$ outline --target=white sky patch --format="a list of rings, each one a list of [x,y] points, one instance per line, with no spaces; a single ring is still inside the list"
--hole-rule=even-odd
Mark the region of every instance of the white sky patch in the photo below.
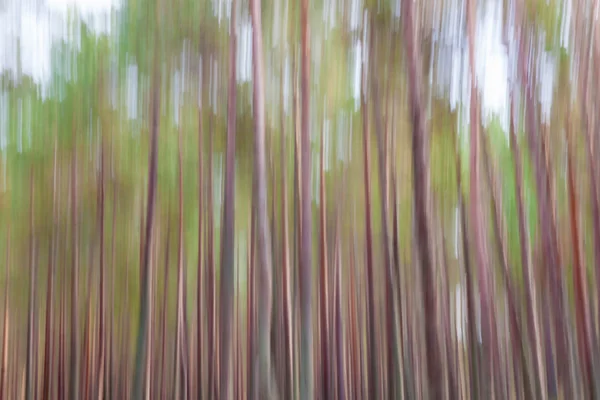
[[[466,308],[462,293],[461,286],[460,284],[456,284],[454,292],[455,292],[456,318],[456,329],[457,339],[459,343],[464,343],[464,333],[463,333],[465,322]]]
[[[478,84],[482,92],[482,102],[484,123],[494,115],[499,117],[504,130],[508,132],[508,70],[507,66],[508,60],[506,48],[502,43],[502,28],[500,23],[502,14],[502,3],[498,2],[496,8],[489,5],[485,11],[484,17],[479,19],[476,49],[477,76]]]
[[[85,15],[105,12],[109,12],[112,8],[120,6],[120,0],[46,0],[46,4],[49,9],[66,13],[70,7],[74,7],[80,12]]]
[[[48,0],[40,6],[35,5],[33,1],[23,0],[8,0],[6,6],[0,13],[0,71],[9,70],[16,74],[18,66],[18,41],[20,41],[20,49],[22,73],[31,77],[36,83],[44,84],[50,77],[51,53],[52,44],[58,40],[68,38],[70,34],[68,27],[69,10],[75,9],[79,17],[96,33],[110,33],[110,19],[111,11],[119,7],[121,0]]]
[[[237,28],[237,37],[236,64],[237,72],[236,77],[238,83],[248,82],[252,80],[252,36],[253,28],[249,16],[246,15],[241,18],[241,23]]]

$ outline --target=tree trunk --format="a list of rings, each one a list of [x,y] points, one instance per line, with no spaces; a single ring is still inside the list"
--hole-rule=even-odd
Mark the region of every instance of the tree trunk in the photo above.
[[[140,311],[139,310],[138,333],[136,344],[135,367],[132,391],[132,396],[133,400],[141,400],[142,396],[143,380],[143,366],[147,345],[149,286],[149,268],[150,248],[152,241],[155,204],[157,175],[158,141],[158,134],[160,114],[160,75],[158,61],[158,50],[156,45],[154,60],[154,74],[152,94],[151,124],[150,131],[151,136],[149,160],[147,204],[146,215],[146,219],[141,264]]]
[[[422,269],[422,292],[424,308],[427,375],[430,399],[438,399],[442,397],[443,387],[441,365],[441,356],[439,348],[437,332],[437,308],[435,298],[435,276],[430,254],[428,218],[426,208],[429,201],[429,178],[427,174],[428,156],[427,148],[428,142],[428,130],[425,117],[425,106],[423,102],[421,69],[422,61],[419,47],[416,40],[416,30],[414,23],[413,1],[403,1],[402,6],[402,16],[405,46],[407,57],[410,109],[412,128],[412,146],[413,190],[413,204],[415,216],[415,238],[417,245],[418,256]]]
[[[309,0],[301,0],[301,14],[300,19],[301,43],[301,131],[300,150],[301,154],[300,171],[300,199],[301,203],[300,222],[301,237],[300,244],[300,300],[301,340],[300,351],[302,356],[300,371],[300,400],[308,400],[314,397],[313,384],[313,329],[311,300],[312,302],[312,197],[311,174],[310,105],[310,69]]]
[[[25,395],[27,400],[37,397],[36,392],[36,383],[34,367],[35,354],[34,349],[34,343],[37,337],[34,332],[36,293],[36,273],[35,250],[34,217],[34,174],[32,170],[30,181],[30,234],[29,257],[29,268],[30,278],[29,282],[28,303],[27,343],[26,349],[27,353],[26,364]]]
[[[271,237],[268,220],[267,209],[267,179],[265,145],[265,91],[261,12],[261,0],[252,0],[250,4],[253,30],[252,38],[253,86],[254,136],[254,174],[256,174],[257,191],[256,195],[258,263],[259,302],[258,315],[258,341],[257,378],[257,387],[260,399],[269,399],[277,396],[271,362],[270,342],[272,309],[272,260]]]
[[[219,388],[219,399],[230,399],[230,379],[231,329],[234,289],[234,262],[235,244],[234,240],[235,230],[234,208],[235,204],[235,147],[236,125],[236,15],[236,0],[232,4],[231,12],[229,54],[229,79],[226,161],[224,181],[225,185],[223,209],[223,218],[221,248],[220,297],[220,332],[219,361],[220,365]]]
[[[478,100],[479,94],[476,85],[475,54],[475,26],[476,0],[470,0],[466,2],[467,10],[467,23],[469,52],[470,88],[470,209],[475,258],[478,266],[478,284],[480,295],[481,323],[481,332],[484,361],[482,365],[481,383],[489,385],[490,389],[495,385],[492,372],[497,361],[495,358],[496,348],[491,300],[490,266],[486,243],[486,229],[484,225],[480,200],[481,194],[479,184],[480,167],[479,162],[480,147],[479,116],[480,106]],[[477,394],[487,397],[489,392]]]

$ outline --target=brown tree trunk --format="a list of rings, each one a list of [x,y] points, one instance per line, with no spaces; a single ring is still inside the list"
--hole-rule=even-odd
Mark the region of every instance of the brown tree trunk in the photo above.
[[[582,368],[584,392],[587,398],[593,398],[595,394],[592,363],[591,357],[592,351],[589,341],[590,333],[588,326],[589,315],[587,315],[589,310],[586,293],[586,273],[582,264],[580,248],[578,212],[578,201],[576,191],[573,156],[573,141],[570,123],[570,118],[567,113],[566,131],[567,151],[567,184],[569,203],[570,223],[572,244],[573,260],[573,273],[577,342],[580,362],[583,362]],[[596,200],[592,197],[592,201]]]
[[[284,329],[284,350],[285,354],[283,358],[285,362],[284,371],[284,379],[281,391],[283,398],[292,398],[293,394],[293,380],[292,376],[293,366],[292,333],[291,320],[292,316],[291,307],[290,282],[291,279],[289,253],[290,254],[288,210],[287,167],[286,138],[285,134],[283,113],[282,111],[281,122],[281,172],[282,176],[281,187],[281,196],[282,200],[281,217],[283,241],[282,250],[282,260],[283,264],[282,269],[283,307]],[[281,96],[281,104],[283,104],[283,85],[282,83]]]
[[[277,396],[271,362],[270,344],[272,308],[272,260],[271,237],[268,220],[267,209],[267,179],[265,145],[265,91],[261,12],[261,0],[252,0],[250,4],[253,30],[252,41],[253,78],[254,144],[254,172],[257,184],[256,193],[258,264],[259,299],[258,310],[258,348],[257,371],[259,399],[269,399]]]
[[[377,355],[375,313],[375,302],[373,269],[372,230],[371,212],[370,189],[370,140],[367,95],[364,90],[367,83],[367,77],[366,66],[364,63],[362,69],[363,74],[362,81],[361,102],[363,137],[363,176],[365,208],[365,232],[366,254],[367,316],[367,344],[368,348],[367,353],[368,360],[367,385],[369,398],[379,398],[377,377],[379,376],[376,360]]]
[[[204,314],[203,312],[205,305],[204,299],[202,262],[203,260],[203,240],[204,236],[203,225],[203,199],[205,191],[204,185],[203,166],[204,161],[203,154],[204,141],[203,118],[203,112],[202,108],[203,94],[200,92],[200,103],[198,109],[198,216],[198,246],[197,279],[196,320],[197,326],[196,339],[197,343],[196,366],[196,398],[203,398],[203,372],[204,362],[202,349],[204,344],[203,339]]]
[[[9,331],[8,327],[9,321],[9,285],[10,257],[11,243],[10,239],[11,233],[10,224],[7,227],[6,252],[5,277],[4,292],[3,330],[2,339],[2,368],[0,372],[0,400],[5,400],[5,391],[8,392],[7,388],[8,384],[8,351]]]
[[[218,399],[230,399],[230,362],[232,333],[231,332],[234,289],[234,249],[235,221],[234,217],[235,195],[235,153],[236,119],[236,47],[237,43],[236,36],[236,0],[232,4],[231,12],[229,54],[229,75],[226,160],[224,182],[225,186],[223,204],[223,222],[221,246],[221,261],[219,302],[220,316],[219,376],[219,392]]]
[[[371,63],[371,73],[372,95],[374,110],[373,110],[377,143],[378,165],[378,179],[380,190],[381,229],[383,244],[383,254],[385,273],[385,299],[387,356],[387,381],[388,397],[397,398],[395,383],[400,377],[399,372],[400,368],[399,355],[399,349],[401,345],[398,340],[396,318],[397,314],[397,290],[395,284],[398,280],[397,273],[392,264],[388,223],[389,214],[388,199],[387,165],[385,145],[387,141],[384,137],[385,131],[380,103],[379,82],[375,75],[374,56]],[[376,51],[374,43],[375,38],[373,29],[369,41],[369,54],[374,54]],[[375,21],[371,22],[372,28]]]
[[[26,374],[25,383],[25,392],[26,400],[36,398],[36,383],[34,367],[35,360],[34,343],[36,340],[36,336],[34,332],[36,299],[36,270],[35,251],[34,216],[34,174],[32,170],[30,180],[30,234],[29,257],[29,271],[30,277],[29,281],[28,304],[27,342]]]
[[[165,260],[163,282],[163,298],[161,314],[162,314],[161,343],[161,354],[160,361],[161,359],[160,380],[160,400],[167,400],[167,387],[165,379],[166,375],[166,360],[167,324],[168,306],[167,308],[168,300],[168,293],[169,269],[170,241],[171,219],[169,214],[167,221],[166,245],[165,254]],[[170,207],[168,207],[169,213],[170,215]]]
[[[300,28],[301,32],[301,109],[300,171],[300,200],[301,204],[300,221],[301,238],[300,243],[300,301],[301,339],[300,350],[301,354],[300,381],[300,400],[308,400],[314,397],[313,384],[313,329],[311,300],[312,302],[312,198],[311,175],[310,106],[310,67],[309,0],[301,0]]]
[[[320,176],[319,180],[320,186],[319,190],[320,204],[320,231],[319,246],[320,256],[319,265],[320,275],[319,280],[320,292],[319,296],[320,300],[320,333],[321,355],[322,359],[320,363],[321,367],[321,395],[323,399],[330,398],[331,394],[330,389],[330,370],[329,337],[330,327],[328,307],[329,298],[328,255],[326,231],[326,203],[325,192],[324,153],[324,129],[321,133],[320,170]]]
[[[475,54],[475,26],[476,0],[470,0],[466,2],[467,10],[467,26],[469,42],[469,46],[470,94],[470,210],[475,257],[478,267],[478,284],[480,295],[481,323],[481,332],[484,361],[482,365],[482,383],[487,384],[491,388],[494,382],[492,372],[497,361],[495,356],[497,347],[494,338],[494,326],[491,303],[490,268],[486,242],[486,231],[483,221],[480,199],[481,194],[479,185],[480,179],[480,167],[479,163],[480,151],[479,113],[480,107],[478,99],[479,94],[476,85]],[[488,396],[486,394],[480,393],[480,395]]]
[[[78,312],[79,298],[78,294],[79,280],[79,243],[78,200],[77,159],[77,145],[75,127],[73,123],[73,136],[74,140],[73,147],[73,158],[71,162],[71,185],[72,239],[72,266],[71,289],[71,302],[70,319],[71,325],[70,346],[69,357],[70,355],[69,386],[69,399],[76,400],[79,398],[79,370],[80,366],[79,359],[79,319]]]
[[[208,178],[207,203],[206,208],[208,220],[206,243],[207,250],[206,271],[206,279],[205,283],[206,287],[207,305],[207,334],[208,382],[208,398],[211,399],[215,398],[217,389],[216,384],[216,370],[217,366],[216,359],[217,350],[215,337],[216,321],[215,301],[216,303],[215,288],[214,241],[214,220],[213,197],[213,152],[214,120],[215,116],[211,113],[209,119],[209,137],[208,160]]]
[[[413,204],[415,216],[415,239],[417,243],[418,256],[422,269],[422,292],[424,307],[427,376],[429,391],[429,398],[437,399],[442,397],[443,389],[441,361],[437,332],[437,308],[435,298],[435,276],[430,254],[428,218],[426,208],[429,201],[429,179],[427,175],[428,155],[427,147],[428,143],[428,130],[425,117],[425,106],[423,101],[421,68],[422,64],[420,49],[416,41],[415,14],[413,10],[413,2],[405,0],[402,4],[402,21],[407,61],[411,121],[412,125],[412,157],[413,179]]]
[[[142,396],[143,380],[143,366],[146,355],[148,323],[149,279],[149,271],[150,247],[152,242],[157,178],[158,138],[158,134],[160,114],[160,75],[158,63],[158,46],[155,46],[154,65],[154,74],[152,94],[151,123],[150,130],[151,136],[149,160],[148,182],[147,205],[144,238],[141,262],[140,312],[139,310],[138,335],[136,345],[135,368],[132,392],[132,398],[135,400],[141,400]]]
[[[42,400],[47,400],[51,394],[51,376],[50,366],[52,365],[53,327],[53,313],[54,269],[55,265],[56,243],[56,210],[57,206],[56,202],[57,156],[57,139],[55,135],[54,151],[53,174],[52,197],[52,231],[50,240],[47,282],[46,305],[45,338],[44,363],[43,366]],[[0,398],[2,389],[0,386]]]
[[[186,370],[182,366],[187,355],[184,350],[184,338],[185,332],[184,319],[184,315],[186,308],[184,308],[184,288],[185,282],[184,273],[183,236],[184,227],[183,226],[184,221],[183,216],[183,179],[182,156],[182,148],[181,125],[178,134],[178,153],[179,185],[179,202],[178,206],[179,214],[178,250],[177,285],[177,317],[176,340],[175,352],[176,356],[175,369],[175,378],[174,382],[175,388],[175,398],[180,399],[187,399],[187,383]]]

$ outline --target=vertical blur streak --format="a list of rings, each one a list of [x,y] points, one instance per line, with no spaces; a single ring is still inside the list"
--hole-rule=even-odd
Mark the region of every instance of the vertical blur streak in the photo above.
[[[236,52],[237,42],[236,27],[237,1],[233,0],[231,11],[231,22],[229,38],[229,80],[227,118],[227,132],[224,200],[223,201],[223,217],[221,247],[221,264],[219,302],[220,314],[219,379],[220,385],[218,399],[229,399],[231,386],[230,378],[230,362],[232,342],[231,324],[232,320],[234,281],[234,232],[235,176],[236,117]]]
[[[373,259],[372,232],[370,190],[370,140],[368,110],[367,95],[366,91],[367,81],[367,69],[364,64],[361,71],[363,71],[361,97],[362,122],[363,130],[363,171],[364,187],[365,215],[366,270],[367,300],[367,341],[368,375],[367,379],[368,395],[369,398],[378,398],[378,393],[379,385],[377,384],[378,370],[376,362],[377,353],[376,355],[375,308],[375,300],[373,270]]]
[[[271,349],[270,344],[272,312],[272,264],[271,233],[269,229],[267,210],[267,176],[265,146],[265,89],[263,43],[261,13],[261,0],[251,0],[250,3],[253,32],[252,37],[253,85],[254,137],[254,171],[256,186],[256,195],[258,263],[258,276],[259,292],[258,315],[258,363],[256,372],[258,380],[259,399],[270,399],[277,396],[276,392],[274,375],[271,364]],[[237,4],[234,0],[233,5]]]
[[[211,111],[209,115],[208,177],[209,177],[207,196],[208,223],[206,244],[207,246],[207,257],[206,261],[207,269],[206,279],[207,309],[208,313],[207,320],[207,326],[208,360],[208,397],[212,399],[216,396],[217,387],[216,386],[216,355],[218,355],[218,349],[216,348],[215,331],[216,327],[215,284],[214,249],[213,238],[214,233],[213,198],[213,155],[214,117]]]
[[[507,297],[509,320],[509,336],[512,343],[513,341],[513,351],[512,355],[515,359],[513,369],[516,385],[521,372],[526,398],[535,398],[534,394],[530,385],[530,381],[526,373],[526,366],[527,368],[525,349],[522,339],[522,331],[519,322],[517,307],[517,294],[510,273],[509,266],[506,259],[506,250],[500,226],[502,219],[502,211],[499,202],[499,193],[496,175],[491,164],[488,138],[483,136],[483,163],[486,174],[487,182],[491,192],[492,217],[491,216],[496,248],[499,256],[501,267],[501,273],[504,283]]]
[[[536,310],[537,297],[534,284],[533,269],[530,262],[528,240],[525,223],[526,224],[523,201],[523,179],[522,175],[520,150],[517,141],[515,130],[514,96],[511,92],[510,109],[510,142],[514,160],[515,176],[515,187],[518,218],[519,234],[519,238],[521,245],[521,264],[525,293],[527,325],[530,341],[535,344],[531,348],[533,369],[538,393],[545,399],[545,381],[542,372],[543,366],[539,325]]]
[[[548,186],[549,175],[543,154],[543,140],[542,135],[536,125],[534,89],[531,73],[527,65],[529,60],[533,58],[533,51],[529,36],[527,27],[521,27],[521,33],[519,53],[519,64],[518,71],[522,85],[525,89],[524,94],[526,105],[526,122],[527,140],[533,163],[538,202],[538,218],[540,229],[543,252],[543,258],[549,280],[549,295],[552,308],[552,319],[556,345],[556,363],[559,383],[566,374],[566,348],[564,326],[564,317],[562,287],[559,277],[561,264],[559,258],[556,227],[551,207],[550,190]],[[549,395],[555,390],[551,372],[548,377]]]
[[[488,255],[486,250],[485,235],[486,230],[484,226],[480,201],[479,174],[480,167],[479,163],[480,145],[479,113],[480,109],[478,99],[479,95],[476,84],[475,56],[475,16],[477,4],[475,0],[466,0],[467,12],[467,22],[469,57],[470,87],[470,124],[469,128],[470,158],[470,204],[472,231],[476,263],[478,267],[478,285],[480,296],[481,333],[482,338],[483,356],[481,382],[484,386],[477,395],[487,397],[492,393],[492,389],[497,382],[493,382],[493,371],[496,361],[494,355],[496,351],[496,344],[493,340],[493,323],[492,308],[490,303],[491,293]]]
[[[0,7],[0,256],[6,263],[0,277],[0,399],[280,399],[479,398],[512,399],[595,398],[600,381],[599,310],[600,220],[598,146],[600,35],[600,0],[294,1],[228,0],[6,0]]]
[[[334,259],[335,273],[335,322],[337,350],[337,395],[340,400],[346,400],[346,363],[345,351],[346,335],[344,334],[343,295],[342,287],[343,283],[342,275],[342,255],[341,242],[342,238],[341,223],[341,218],[342,212],[345,208],[346,202],[342,201],[336,209],[335,255]],[[346,188],[347,170],[344,168],[342,172],[341,182],[339,185],[338,197],[340,199]]]
[[[50,388],[51,384],[50,379],[50,366],[52,362],[51,348],[53,344],[52,337],[53,330],[52,325],[53,320],[52,316],[53,308],[54,274],[55,252],[55,232],[53,228],[50,241],[50,254],[48,266],[46,304],[45,339],[42,391],[41,395],[43,400],[47,400],[50,395]],[[56,206],[57,152],[57,139],[55,136],[54,145],[53,180],[52,191],[52,218],[53,224],[56,224]]]
[[[35,381],[34,360],[35,356],[34,351],[34,341],[35,339],[34,326],[36,294],[35,288],[36,282],[35,248],[34,225],[34,201],[35,197],[34,190],[34,173],[32,169],[30,179],[30,231],[29,258],[29,269],[30,275],[29,280],[28,303],[27,343],[26,373],[25,382],[25,396],[26,400],[30,400],[36,396],[34,392],[36,388]]]
[[[590,197],[593,225],[593,235],[595,266],[596,283],[597,291],[600,287],[600,207],[598,189],[598,164],[594,157],[593,134],[595,126],[595,116],[592,107],[593,102],[591,98],[592,92],[590,89],[591,83],[590,79],[593,72],[591,67],[592,53],[593,51],[597,57],[599,52],[598,42],[594,47],[594,30],[598,31],[597,23],[593,23],[588,37],[589,45],[587,52],[583,54],[590,62],[581,61],[581,67],[583,78],[581,81],[583,87],[578,90],[583,99],[585,106],[585,115],[584,124],[585,140],[587,151]],[[593,3],[593,10],[597,14],[600,2],[596,0]],[[600,307],[598,307],[598,316],[600,316]],[[594,379],[591,375],[589,379]]]
[[[325,134],[324,129],[322,129],[320,137],[319,183],[320,227],[319,247],[320,251],[319,260],[319,284],[320,286],[319,303],[321,355],[322,359],[321,363],[321,396],[328,399],[331,395],[330,388],[330,366],[329,343],[328,345],[330,328],[328,307],[329,301],[329,292],[328,283],[329,279],[328,268],[328,259],[326,225],[326,211],[325,186],[324,157],[325,158],[324,140]]]
[[[290,282],[291,278],[290,267],[290,248],[289,231],[287,173],[287,156],[289,152],[287,150],[287,137],[285,127],[284,113],[282,111],[281,116],[281,152],[280,156],[281,164],[281,231],[283,236],[282,255],[281,259],[283,263],[282,268],[283,306],[284,330],[284,353],[283,358],[285,362],[284,371],[284,381],[281,390],[281,394],[283,398],[292,398],[293,394],[293,370],[292,326],[291,323],[292,313],[291,309]],[[283,104],[283,72],[281,85],[282,84],[280,96],[281,104]]]
[[[151,137],[148,170],[148,185],[147,204],[143,251],[141,261],[141,278],[140,305],[137,342],[134,369],[135,368],[132,391],[132,396],[133,400],[141,400],[143,383],[142,374],[142,365],[145,358],[148,324],[149,273],[149,266],[150,248],[152,241],[156,190],[157,170],[159,117],[160,111],[160,71],[158,63],[158,45],[155,41],[154,56],[154,66],[153,64],[154,75],[152,84],[151,115],[151,125],[150,129]]]
[[[167,400],[167,385],[165,378],[167,374],[166,367],[167,364],[166,359],[167,326],[168,297],[169,269],[170,238],[171,226],[171,219],[169,215],[167,222],[167,227],[165,251],[165,258],[163,282],[163,301],[161,313],[162,318],[161,339],[161,353],[160,360],[161,364],[160,373],[160,383],[159,387],[161,392],[159,399],[162,400]],[[170,206],[168,209],[170,213]]]
[[[383,254],[385,278],[385,297],[387,356],[387,375],[388,397],[397,398],[396,388],[394,384],[399,378],[399,350],[402,345],[398,340],[399,336],[396,323],[397,307],[397,293],[395,283],[398,279],[392,265],[391,259],[388,220],[389,214],[387,173],[386,168],[387,163],[384,145],[385,140],[384,135],[383,111],[380,104],[379,80],[374,75],[374,68],[371,68],[371,84],[377,145],[378,163],[378,179],[380,190],[381,228],[381,235],[383,242]],[[375,44],[374,22],[371,22],[371,34],[369,40],[369,53],[373,58],[370,65],[374,65],[374,58],[378,54]]]
[[[579,355],[583,363],[582,368],[584,391],[586,398],[594,398],[594,381],[592,376],[591,353],[589,342],[586,307],[586,295],[584,286],[585,278],[585,273],[583,269],[579,245],[579,230],[577,196],[575,185],[574,171],[572,135],[569,118],[567,116],[565,133],[567,144],[567,186],[569,201],[569,205],[573,258],[573,274],[575,305],[577,336],[577,340]]]
[[[78,294],[79,286],[79,255],[78,224],[78,190],[77,167],[77,142],[74,127],[73,129],[73,151],[71,163],[71,193],[70,200],[72,227],[72,256],[71,299],[70,321],[71,325],[70,348],[70,367],[68,380],[70,384],[69,389],[69,395],[71,400],[77,400],[79,396],[79,328],[79,307],[79,298]]]
[[[203,284],[204,280],[203,277],[204,269],[202,268],[203,264],[203,241],[204,237],[203,214],[203,201],[205,192],[203,167],[204,159],[203,155],[204,149],[204,140],[203,109],[204,93],[200,93],[199,97],[198,114],[198,238],[198,248],[196,298],[196,321],[197,325],[196,336],[197,349],[196,360],[196,398],[203,398],[204,394],[204,373],[205,361],[203,357],[205,322],[204,316],[206,304],[204,296]],[[200,71],[199,78],[202,83],[202,73],[206,68],[206,54],[201,61],[199,67]],[[166,326],[166,313],[163,322]],[[166,289],[164,295],[166,299]],[[164,351],[164,342],[163,344],[163,353]]]
[[[10,225],[8,225],[6,233],[6,255],[4,293],[3,327],[2,342],[2,369],[0,373],[0,400],[5,400],[5,393],[7,385],[8,371],[8,360],[9,322],[9,291],[8,287],[10,267],[10,240],[11,234]]]
[[[98,395],[102,400],[102,394],[104,391],[105,375],[104,370],[106,353],[104,336],[105,334],[105,276],[104,245],[105,237],[104,233],[105,229],[104,223],[105,205],[105,153],[104,134],[102,134],[102,142],[100,150],[100,155],[99,190],[98,207],[99,243],[99,290],[98,313],[99,322],[98,327],[98,347],[99,345],[97,371],[99,375],[98,389],[99,393]],[[108,128],[103,118],[103,132]]]
[[[184,334],[184,276],[183,243],[184,220],[183,207],[183,179],[182,156],[182,150],[181,127],[178,131],[178,172],[179,178],[178,209],[179,217],[178,246],[177,261],[178,265],[177,270],[177,325],[175,343],[175,351],[176,355],[175,360],[175,398],[187,399],[187,395],[185,385],[181,383],[186,381],[186,377],[183,365],[186,355],[183,350],[184,346],[183,336]]]
[[[413,3],[405,0],[402,4],[402,21],[408,72],[409,96],[412,136],[413,202],[416,224],[415,239],[417,243],[418,256],[422,269],[421,294],[423,298],[425,325],[425,340],[428,390],[430,398],[441,398],[443,389],[440,353],[437,335],[437,310],[434,289],[436,280],[434,274],[430,252],[428,218],[426,208],[429,201],[427,172],[429,160],[426,144],[428,143],[428,132],[425,119],[425,107],[422,90],[422,78],[419,68],[422,64],[421,54],[416,41],[416,29],[413,24],[414,20]]]
[[[311,304],[312,294],[312,215],[311,154],[310,103],[310,70],[311,56],[309,43],[310,39],[309,18],[309,0],[301,0],[300,23],[301,41],[301,109],[300,162],[300,203],[301,207],[300,218],[300,251],[299,255],[300,281],[300,317],[301,331],[300,350],[301,354],[300,377],[300,400],[306,400],[312,399],[314,395],[313,382],[313,329]]]

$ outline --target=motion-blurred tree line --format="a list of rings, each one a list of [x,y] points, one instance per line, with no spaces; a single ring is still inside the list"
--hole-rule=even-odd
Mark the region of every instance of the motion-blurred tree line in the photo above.
[[[110,31],[99,33],[75,12],[68,15],[67,38],[52,43],[50,80],[40,83],[20,71],[4,70],[0,86],[0,248],[6,268],[0,279],[2,327],[0,399],[39,398],[377,399],[382,398],[596,398],[600,396],[600,296],[600,221],[597,118],[600,51],[597,1],[487,0],[382,1],[125,0],[110,13]],[[482,79],[475,79],[486,45],[481,33],[485,20],[497,25],[508,74],[485,79],[506,79],[507,97],[503,115],[487,115]],[[493,19],[482,17],[493,8]]]

